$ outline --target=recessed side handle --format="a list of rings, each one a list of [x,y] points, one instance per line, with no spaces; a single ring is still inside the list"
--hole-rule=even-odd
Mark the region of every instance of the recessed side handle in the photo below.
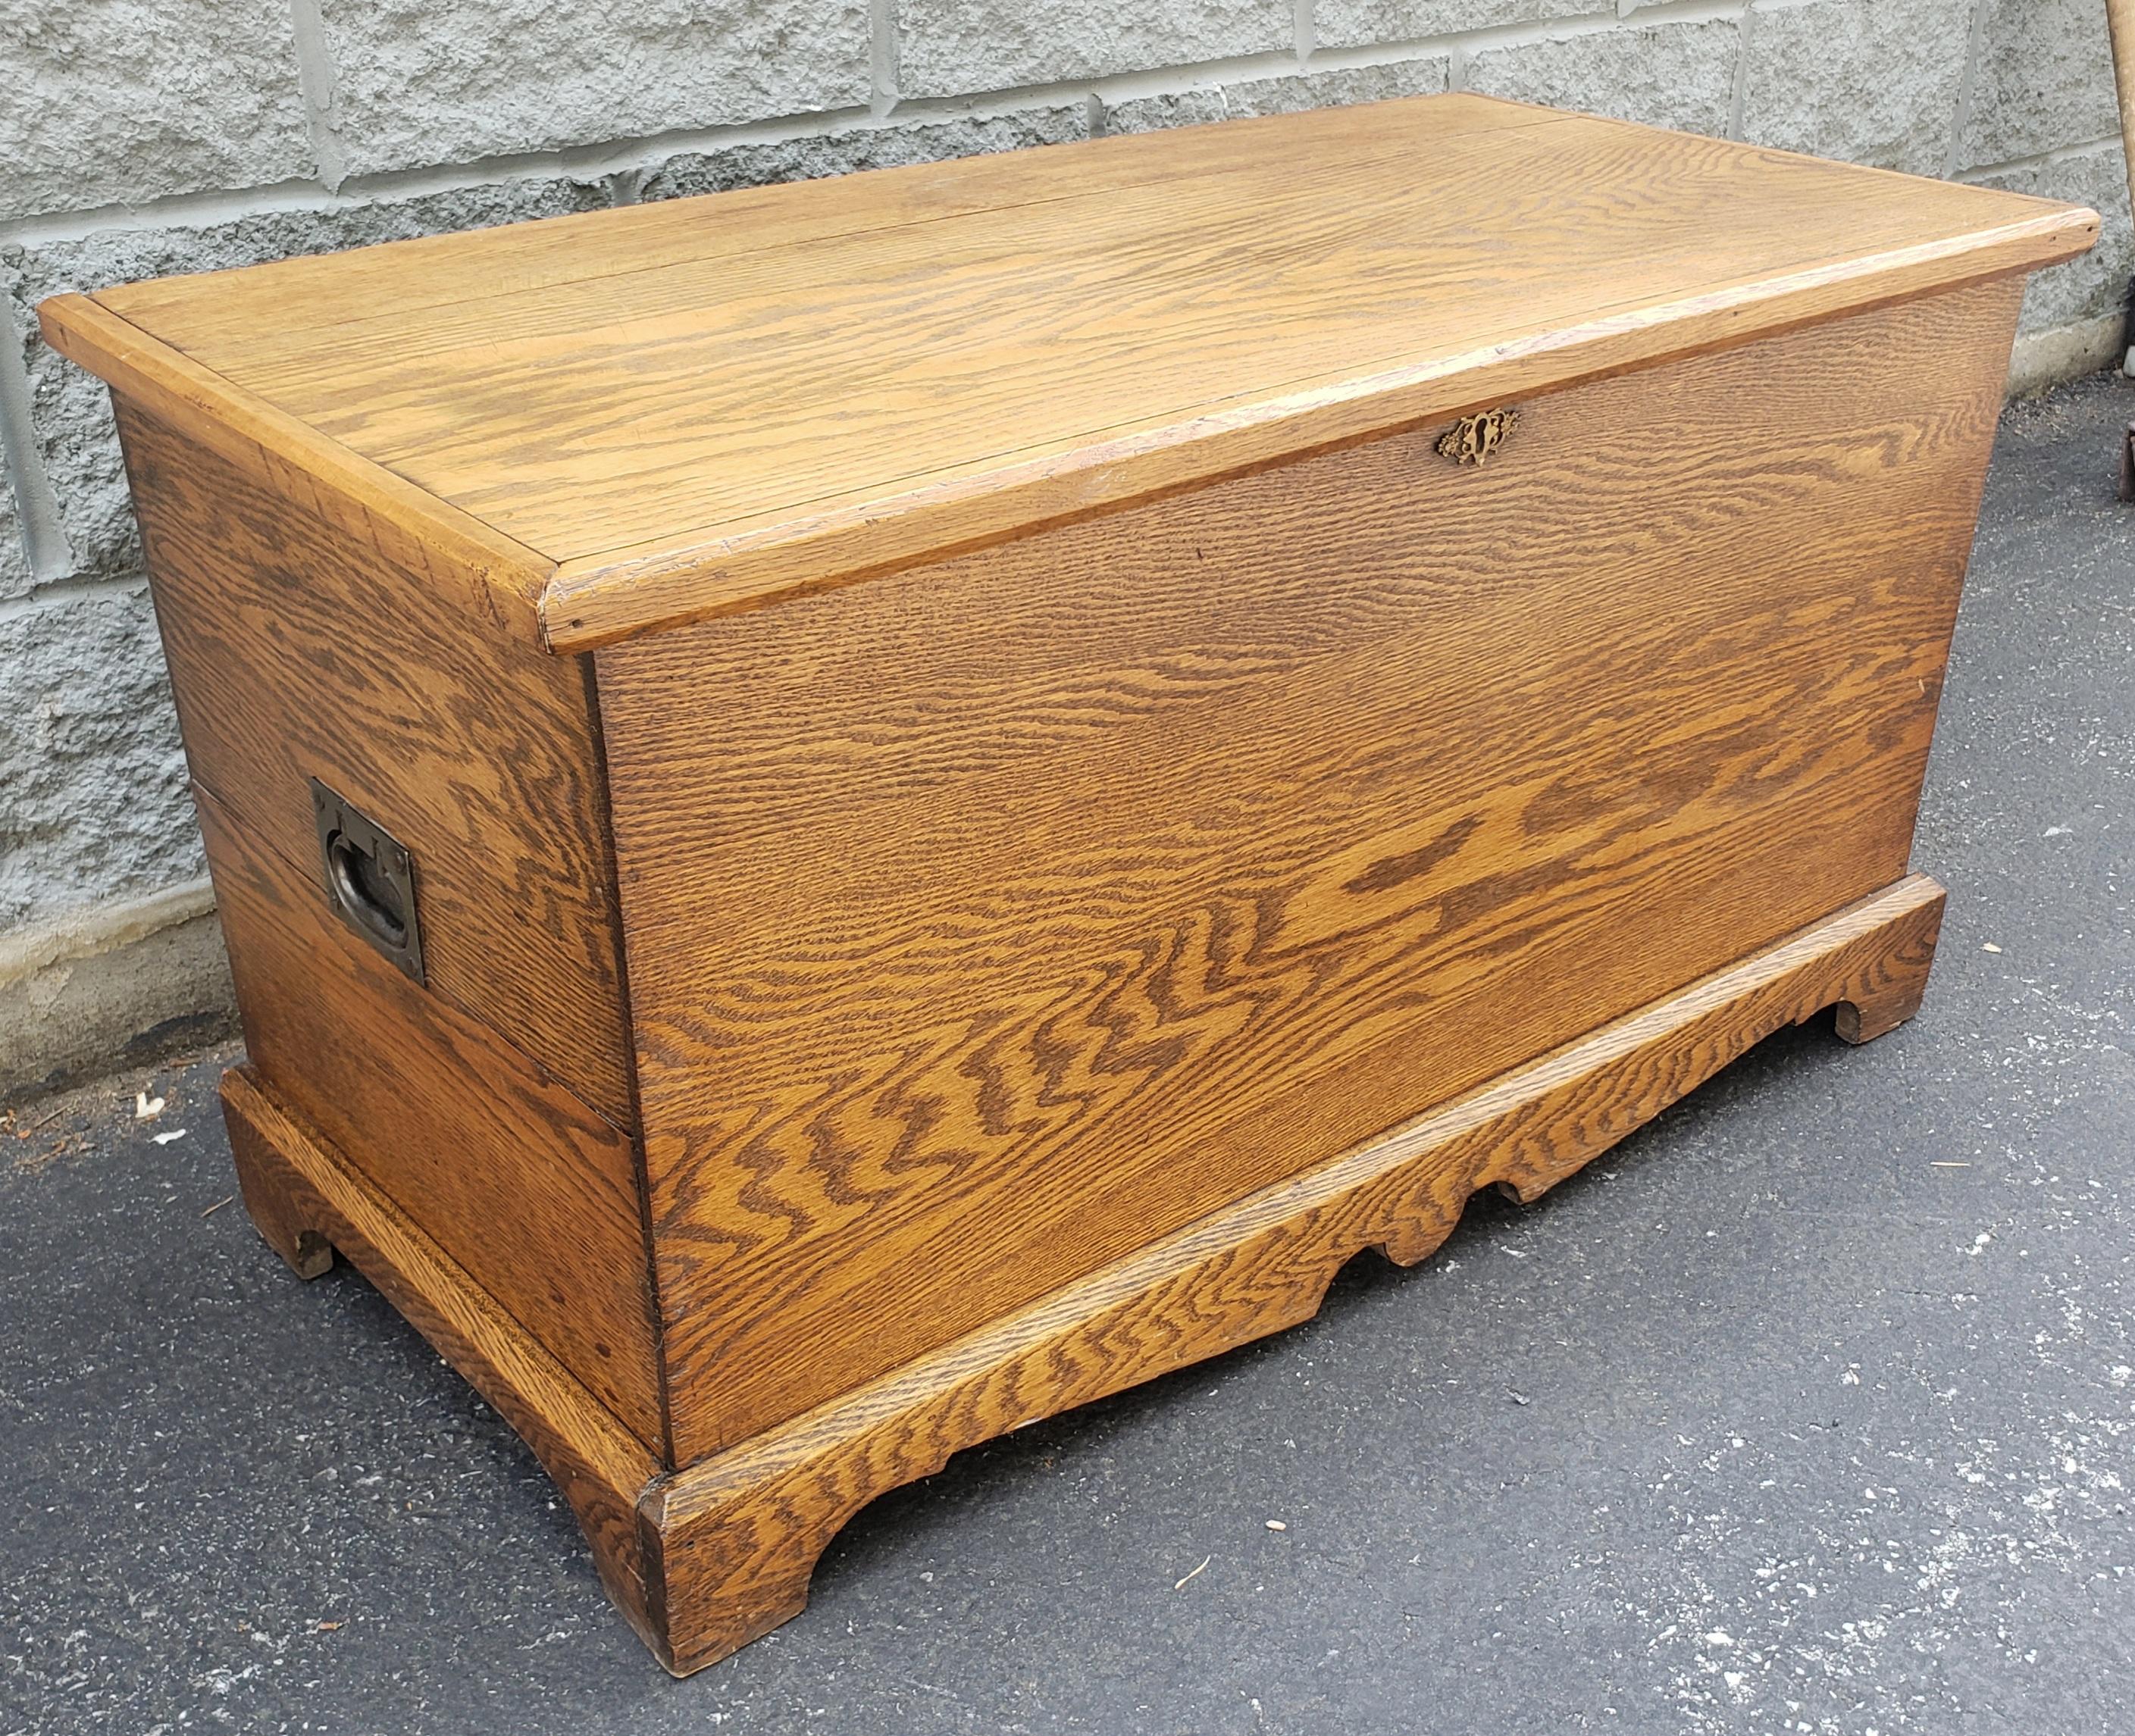
[[[311,780],[325,892],[331,906],[342,921],[418,984],[425,983],[414,859],[408,849],[381,826],[317,778]]]

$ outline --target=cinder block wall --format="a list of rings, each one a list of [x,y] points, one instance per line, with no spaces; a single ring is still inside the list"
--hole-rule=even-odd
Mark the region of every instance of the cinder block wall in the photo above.
[[[36,343],[31,306],[49,293],[637,201],[1404,93],[1471,89],[2088,202],[2107,216],[2101,249],[2039,279],[2026,307],[2018,375],[2036,382],[2101,365],[2116,354],[2132,243],[2101,0],[645,0],[625,8],[548,0],[0,0],[0,1092],[105,1057],[128,1032],[216,1010],[225,994],[172,713],[111,420],[101,387]]]

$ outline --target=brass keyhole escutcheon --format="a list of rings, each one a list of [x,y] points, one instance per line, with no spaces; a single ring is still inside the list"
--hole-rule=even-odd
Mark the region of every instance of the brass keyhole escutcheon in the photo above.
[[[1504,443],[1518,422],[1518,411],[1509,408],[1497,408],[1462,418],[1438,440],[1435,449],[1441,455],[1464,467],[1480,467]]]

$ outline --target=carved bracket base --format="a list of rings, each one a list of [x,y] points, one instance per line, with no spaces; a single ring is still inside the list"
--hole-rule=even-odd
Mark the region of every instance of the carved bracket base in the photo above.
[[[840,1526],[879,1494],[936,1472],[956,1451],[1310,1318],[1339,1268],[1368,1247],[1404,1265],[1425,1258],[1450,1233],[1469,1194],[1493,1185],[1531,1202],[1774,1031],[1836,1005],[1840,1037],[1865,1042],[1913,1015],[1924,990],[1944,909],[1943,889],[1918,874],[1290,1181],[1253,1195],[893,1373],[715,1457],[671,1472],[317,1135],[280,1110],[245,1068],[226,1076],[223,1092],[247,1206],[270,1245],[308,1276],[330,1244],[356,1265],[525,1437],[579,1513],[611,1593],[666,1666],[680,1675],[714,1662],[800,1612],[816,1560]]]

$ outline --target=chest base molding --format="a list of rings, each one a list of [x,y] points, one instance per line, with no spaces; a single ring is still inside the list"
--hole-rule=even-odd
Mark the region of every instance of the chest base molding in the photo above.
[[[956,1452],[1310,1319],[1341,1265],[1368,1248],[1406,1266],[1432,1253],[1455,1226],[1469,1195],[1490,1186],[1531,1202],[1775,1031],[1835,1006],[1837,1034],[1852,1043],[1872,1040],[1913,1015],[1926,987],[1945,896],[1935,881],[1916,873],[1293,1179],[1256,1192],[979,1331],[746,1442],[679,1470],[668,1472],[576,1379],[319,1134],[281,1106],[248,1067],[225,1075],[222,1092],[247,1209],[264,1239],[301,1277],[319,1276],[336,1250],[366,1275],[524,1438],[579,1516],[608,1591],[667,1669],[680,1676],[715,1662],[801,1611],[816,1560],[840,1528],[877,1496],[936,1472]]]

